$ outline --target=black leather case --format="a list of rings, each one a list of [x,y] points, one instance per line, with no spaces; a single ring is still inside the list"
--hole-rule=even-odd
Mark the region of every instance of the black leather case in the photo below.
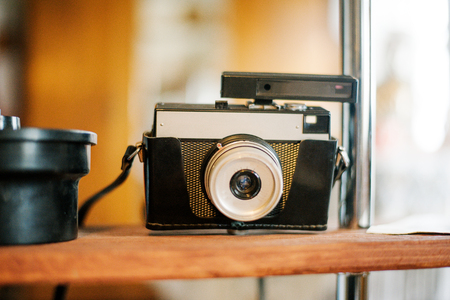
[[[153,230],[196,229],[280,229],[303,230],[323,230],[327,229],[328,210],[336,160],[337,140],[301,140],[291,187],[283,210],[278,214],[272,217],[266,217],[250,222],[240,222],[229,219],[219,213],[216,217],[208,218],[201,218],[193,213],[189,203],[189,196],[183,166],[183,160],[180,140],[176,138],[151,137],[150,134],[144,134],[143,143],[144,174],[146,203],[146,227]]]

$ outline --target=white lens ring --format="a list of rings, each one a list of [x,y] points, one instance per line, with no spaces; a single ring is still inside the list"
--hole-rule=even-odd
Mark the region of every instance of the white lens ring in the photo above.
[[[239,221],[253,221],[262,218],[272,211],[278,203],[281,198],[283,189],[283,183],[281,167],[278,159],[275,154],[260,143],[249,141],[237,141],[224,146],[213,155],[209,161],[205,170],[205,189],[209,198],[216,208],[228,218]],[[251,170],[257,174],[261,180],[261,187],[259,193],[251,199],[243,200],[236,197],[230,189],[230,180],[236,172],[243,170]]]

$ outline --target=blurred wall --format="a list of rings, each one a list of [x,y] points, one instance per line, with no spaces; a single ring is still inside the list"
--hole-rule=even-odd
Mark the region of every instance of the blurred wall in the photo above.
[[[139,141],[143,131],[151,129],[154,104],[158,101],[196,102],[213,101],[219,98],[221,71],[251,71],[340,74],[340,59],[337,22],[330,23],[329,3],[338,1],[291,0],[269,1],[245,0],[186,1],[156,0],[141,1],[73,0],[66,1],[48,0],[31,0],[26,3],[26,29],[25,108],[22,118],[24,126],[90,130],[98,134],[98,145],[92,148],[91,173],[81,180],[79,191],[80,204],[88,197],[114,180],[120,172],[121,158],[127,145]],[[136,160],[132,175],[124,184],[96,205],[87,218],[87,224],[134,224],[142,222],[144,199],[142,172],[142,165]],[[337,110],[333,119],[333,130],[340,130],[340,104],[331,104],[328,109]]]
[[[19,116],[21,113],[21,108],[23,95],[22,91],[23,73],[22,69],[24,61],[24,36],[23,32],[24,14],[23,15],[24,0],[2,0],[0,3],[0,107],[2,115],[9,116]]]
[[[338,1],[318,0],[308,0],[296,1],[288,0],[268,1],[248,0],[244,1],[234,0],[232,14],[234,18],[234,22],[230,24],[233,36],[231,40],[232,51],[230,65],[234,70],[245,71],[304,73],[319,74],[341,74],[340,64],[341,60],[340,53],[338,19]]]
[[[127,111],[128,86],[134,22],[134,2],[125,0],[114,1],[102,0],[71,0],[67,1],[51,0],[32,0],[27,2],[26,30],[25,111],[22,120],[23,126],[88,130],[98,134],[98,145],[92,148],[91,173],[80,181],[79,202],[113,181],[119,175],[121,158],[127,146],[128,124]],[[140,221],[139,209],[143,194],[129,182],[99,203],[88,217],[87,222],[91,224],[108,223],[135,223]]]

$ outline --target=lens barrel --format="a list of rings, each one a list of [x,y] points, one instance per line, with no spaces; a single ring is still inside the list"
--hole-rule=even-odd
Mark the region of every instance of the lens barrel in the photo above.
[[[276,153],[268,143],[256,136],[244,134],[237,134],[222,139],[212,148],[206,156],[203,165],[203,183],[207,196],[213,204],[222,214],[231,219],[239,221],[252,221],[262,218],[272,211],[281,199],[283,190],[283,179],[280,161]]]

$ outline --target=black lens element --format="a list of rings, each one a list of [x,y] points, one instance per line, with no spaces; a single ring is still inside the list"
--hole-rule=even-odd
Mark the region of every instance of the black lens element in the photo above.
[[[234,195],[238,198],[242,200],[248,200],[254,198],[259,192],[261,188],[261,181],[259,175],[253,171],[245,169],[239,171],[234,174],[230,181],[230,189]]]

